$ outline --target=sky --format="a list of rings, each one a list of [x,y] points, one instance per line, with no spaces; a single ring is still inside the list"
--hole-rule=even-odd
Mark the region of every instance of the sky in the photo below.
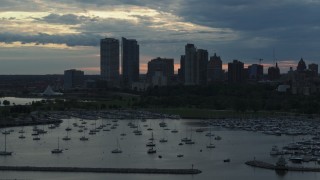
[[[99,74],[100,57],[99,48],[100,39],[108,37],[117,38],[125,37],[131,39],[136,39],[140,45],[140,72],[145,74],[148,61],[156,57],[175,58],[175,69],[179,68],[180,55],[184,54],[184,46],[188,43],[194,43],[198,49],[207,49],[211,57],[215,52],[220,56],[225,64],[235,59],[242,61],[246,64],[259,63],[258,59],[263,59],[262,63],[267,67],[274,65],[275,59],[278,63],[283,74],[293,65],[294,69],[301,57],[308,63],[320,63],[320,0],[269,0],[265,1],[251,0],[100,0],[0,0],[0,74],[62,74],[65,69],[79,69],[84,70],[86,74]]]

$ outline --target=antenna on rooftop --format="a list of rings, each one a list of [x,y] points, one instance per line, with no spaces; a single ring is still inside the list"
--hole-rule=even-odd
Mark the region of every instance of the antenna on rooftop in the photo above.
[[[275,53],[275,48],[273,48],[273,64],[277,63],[276,62]]]

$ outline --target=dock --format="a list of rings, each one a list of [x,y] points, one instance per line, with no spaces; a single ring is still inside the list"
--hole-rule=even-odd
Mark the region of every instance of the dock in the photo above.
[[[320,172],[320,168],[310,167],[301,167],[287,166],[281,167],[274,165],[273,164],[261,161],[253,160],[255,161],[248,161],[244,164],[254,167],[256,167],[265,169],[276,170],[293,171],[306,172]]]
[[[32,171],[53,172],[78,172],[99,173],[117,173],[121,174],[123,173],[144,174],[166,174],[185,175],[192,175],[201,173],[201,171],[197,169],[168,169],[146,168],[98,168],[76,167],[45,167],[23,166],[0,166],[0,171]]]

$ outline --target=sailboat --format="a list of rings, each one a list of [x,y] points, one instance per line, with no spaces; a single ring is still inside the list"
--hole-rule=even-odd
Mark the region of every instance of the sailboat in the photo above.
[[[210,142],[207,146],[207,148],[215,148],[216,147],[212,142],[212,137],[213,135],[211,131],[211,127],[210,129],[210,133],[209,131],[208,135],[210,139]],[[206,134],[206,136],[207,136],[207,135]]]
[[[25,133],[24,128],[22,126],[21,131],[20,129],[18,133],[23,134],[21,133]]]
[[[68,132],[67,130],[67,136],[63,137],[63,140],[67,141],[72,139],[68,136],[68,134],[69,130]]]
[[[25,139],[26,137],[24,135],[25,131],[22,129],[18,132],[22,134],[21,135],[20,134],[19,139]]]
[[[69,118],[68,120],[68,127],[64,130],[69,131],[71,131],[72,130],[69,125]]]
[[[205,147],[210,148],[215,148],[215,146],[212,142],[212,136],[209,136],[210,140],[210,143]]]
[[[153,135],[153,131],[152,134],[151,141],[149,143],[148,142],[146,146],[150,147],[152,148],[149,148],[147,152],[148,154],[152,154],[156,153],[156,149],[155,148],[154,149],[155,145],[153,142],[154,140]]]
[[[79,139],[82,141],[86,141],[90,139],[86,137],[85,136],[85,131],[83,131],[84,133],[82,137]]]
[[[164,143],[169,141],[167,140],[169,139],[165,138],[165,132],[163,130],[164,137],[159,140],[160,143]]]
[[[148,132],[149,131],[153,130],[151,126],[151,120],[150,123],[148,130],[147,128]]]
[[[53,124],[49,124],[51,125],[47,128],[51,129],[55,129],[57,127]]]
[[[111,153],[122,153],[122,151],[119,144],[118,139],[117,140],[117,148],[111,151]]]
[[[171,132],[174,133],[178,133],[178,131],[176,127],[176,124],[175,127]]]
[[[195,144],[194,140],[193,142],[192,139],[192,127],[191,129],[190,140],[189,138],[186,142],[185,140],[185,144]]]
[[[163,118],[162,120],[163,121],[159,123],[159,126],[162,127],[167,127],[166,121],[165,123]]]
[[[182,138],[181,141],[182,142],[187,142],[192,140],[188,138],[187,135],[187,126],[186,129],[186,137]]]
[[[10,134],[10,131],[5,129],[6,130],[2,132],[3,135],[7,135]]]
[[[147,152],[148,154],[152,154],[156,153],[156,149],[154,147],[150,147],[152,148],[149,148]]]
[[[8,151],[7,152],[6,145],[6,138],[7,134],[3,134],[5,135],[5,146],[4,151],[0,151],[0,155],[3,156],[7,156],[12,155],[12,152]]]
[[[57,149],[53,149],[51,152],[54,154],[58,154],[63,152],[63,150],[59,148],[59,137],[58,140],[58,145]]]
[[[37,141],[40,140],[39,133],[36,135],[37,136],[32,139]]]
[[[154,142],[153,131],[150,139],[149,138],[150,142],[149,142],[145,145],[148,147],[153,147],[157,144],[154,144],[153,140]]]

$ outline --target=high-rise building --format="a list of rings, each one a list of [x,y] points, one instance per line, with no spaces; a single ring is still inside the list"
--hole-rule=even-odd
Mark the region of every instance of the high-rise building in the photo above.
[[[71,69],[69,70],[65,70],[64,73],[64,89],[68,89],[81,88],[84,86],[84,72],[79,70]]]
[[[197,58],[197,50],[194,44],[187,44],[185,47],[185,67],[184,71],[185,75],[185,85],[194,85],[196,84],[195,73],[196,73],[195,71],[197,66],[196,62]]]
[[[123,86],[130,89],[133,82],[138,82],[139,80],[139,45],[137,41],[133,39],[127,39],[123,37],[122,38],[122,46],[121,50],[122,66],[122,78]]]
[[[280,78],[280,70],[277,63],[276,62],[276,66],[274,67],[269,67],[268,70],[268,79],[272,81],[277,80]]]
[[[172,83],[174,76],[174,59],[160,58],[159,56],[158,58],[151,60],[148,64],[147,78],[148,82],[152,83],[152,79],[157,75],[157,73],[159,73],[166,79],[166,83],[161,83],[159,84],[165,85],[169,85]],[[160,75],[158,74],[158,77],[160,77]]]
[[[208,51],[203,49],[198,49],[197,52],[197,56],[195,70],[194,69],[195,75],[195,84],[200,85],[206,85],[207,83],[207,73],[208,55]]]
[[[301,58],[298,64],[297,69],[298,72],[302,72],[306,70],[306,65],[303,59]]]
[[[222,61],[219,55],[218,57],[215,52],[214,56],[211,56],[207,66],[207,82],[209,83],[222,81],[223,79]]]
[[[185,55],[181,55],[180,62],[180,68],[178,69],[178,73],[179,81],[184,84],[185,80]]]
[[[100,60],[101,78],[106,81],[107,81],[109,87],[110,86],[119,86],[120,81],[119,76],[119,63],[120,59],[119,48],[120,48],[119,44],[119,40],[111,38],[104,38],[106,39],[101,39],[100,44]]]
[[[308,69],[313,73],[311,74],[315,77],[318,76],[318,64],[313,63],[308,65]]]
[[[249,66],[248,67],[248,76],[249,80],[261,80],[263,77],[263,65],[259,64],[253,64]]]
[[[240,61],[236,60],[232,60],[234,61],[230,63],[228,63],[228,81],[231,83],[236,83],[243,82],[245,80],[244,75],[245,71],[244,73],[244,63]]]

